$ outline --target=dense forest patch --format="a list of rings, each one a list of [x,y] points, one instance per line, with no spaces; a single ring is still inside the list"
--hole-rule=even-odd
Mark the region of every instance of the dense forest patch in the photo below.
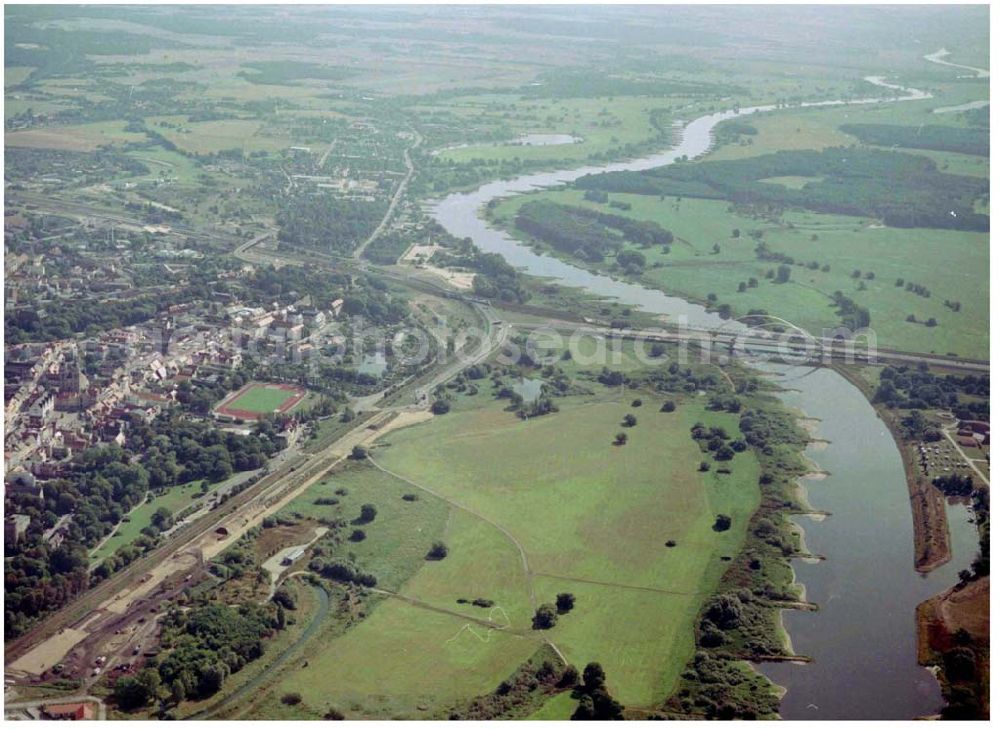
[[[561,250],[591,261],[600,261],[609,253],[617,252],[625,241],[645,247],[656,245],[668,245],[673,242],[673,234],[655,222],[643,221],[584,208],[566,206],[544,201],[528,202],[521,207],[515,221],[519,229]]]
[[[641,172],[616,172],[585,176],[576,183],[579,188],[650,195],[721,199],[741,204],[763,204],[810,209],[819,212],[880,218],[890,227],[919,227],[983,231],[989,230],[989,216],[974,212],[974,202],[989,191],[988,181],[970,177],[941,173],[932,160],[919,156],[895,152],[833,147],[822,151],[804,150],[779,152],[746,159],[671,165]],[[766,177],[822,177],[798,190],[763,181]]]
[[[968,128],[934,125],[909,126],[886,124],[845,124],[840,127],[841,130],[856,137],[864,143],[881,146],[896,146],[917,149],[926,149],[984,156],[989,156],[989,130],[982,128]]]
[[[251,83],[273,85],[281,85],[294,84],[298,81],[309,79],[329,81],[340,81],[353,74],[348,70],[314,63],[284,60],[264,61],[247,62],[242,64],[246,71],[240,71],[237,75]]]

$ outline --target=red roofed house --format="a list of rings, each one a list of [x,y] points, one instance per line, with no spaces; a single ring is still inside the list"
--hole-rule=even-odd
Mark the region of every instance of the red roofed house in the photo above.
[[[43,707],[43,714],[49,718],[59,720],[94,720],[96,716],[93,704],[86,702],[74,702],[76,703],[54,704],[47,705]]]

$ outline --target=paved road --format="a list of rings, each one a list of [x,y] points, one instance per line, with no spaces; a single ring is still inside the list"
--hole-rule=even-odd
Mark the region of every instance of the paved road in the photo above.
[[[391,200],[388,208],[382,220],[369,237],[355,250],[353,255],[354,259],[360,259],[366,249],[384,230],[390,221],[399,202],[404,194],[415,170],[409,153],[422,143],[422,139],[418,133],[414,132],[415,136],[414,144],[408,149],[404,151],[404,159],[407,169],[406,175],[400,182]]]

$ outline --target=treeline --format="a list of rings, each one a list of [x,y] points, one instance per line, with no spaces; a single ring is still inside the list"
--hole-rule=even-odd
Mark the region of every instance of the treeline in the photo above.
[[[285,60],[244,62],[240,65],[247,70],[240,70],[236,75],[251,83],[269,85],[295,85],[296,81],[310,79],[332,81],[339,81],[356,74],[355,70],[328,66],[309,62]]]
[[[22,148],[9,148],[5,154],[5,176],[14,190],[20,187],[18,181],[34,179],[50,175],[64,178],[68,172],[74,176],[74,183],[83,186],[104,182],[110,177],[136,176],[149,174],[149,168],[140,161],[111,148],[102,147],[92,152],[82,153],[61,150]]]
[[[791,415],[772,399],[752,398],[742,407],[739,428],[748,446],[753,449],[762,469],[758,480],[762,505],[750,517],[746,539],[738,555],[734,556],[716,594],[703,604],[696,627],[697,652],[681,673],[677,689],[665,704],[665,709],[697,718],[718,719],[755,719],[776,717],[781,702],[769,680],[746,666],[746,661],[757,662],[783,654],[786,650],[779,635],[776,603],[799,599],[789,582],[788,558],[798,551],[798,537],[790,531],[784,513],[792,503],[789,488],[802,469],[799,455],[807,440],[806,434],[798,429]],[[757,381],[750,379],[738,382],[737,390],[741,395],[754,392]]]
[[[204,423],[192,423],[175,414],[165,414],[148,424],[139,420],[131,421],[126,449],[115,445],[86,449],[75,459],[72,471],[64,478],[45,482],[43,499],[23,494],[6,499],[5,512],[30,515],[32,522],[25,540],[7,549],[5,617],[5,639],[16,637],[42,616],[59,607],[90,585],[88,550],[111,532],[133,508],[144,502],[149,494],[162,493],[173,486],[198,480],[221,481],[236,472],[259,468],[279,449],[278,441],[269,434],[244,436],[220,431]],[[43,541],[41,533],[69,514],[66,539],[56,548]],[[111,573],[116,564],[94,571],[97,581]]]
[[[855,148],[833,148],[820,151],[808,150],[786,151],[745,159],[671,165],[640,172],[614,172],[586,176],[575,182],[579,188],[638,194],[728,200],[737,204],[765,204],[783,207],[798,207],[826,213],[875,217],[894,227],[919,227],[982,231],[989,231],[989,216],[974,212],[974,202],[989,191],[989,180],[941,173],[931,159],[904,153]],[[766,182],[769,177],[800,176],[822,178],[797,190]]]
[[[625,240],[646,248],[655,245],[669,245],[673,240],[672,233],[653,222],[636,220],[600,211],[562,205],[545,201],[532,201],[521,206],[515,219],[517,228],[563,252],[594,262],[602,261],[606,255],[619,251]]]
[[[301,195],[286,202],[276,216],[279,227],[278,240],[296,246],[332,253],[349,254],[368,236],[373,232],[385,214],[387,203],[383,201],[345,200],[323,195]]]
[[[918,149],[936,150],[983,156],[989,156],[989,129],[932,125],[910,126],[884,124],[846,124],[839,126],[841,130],[867,144],[890,147],[894,146]]]
[[[651,96],[656,97],[679,96],[732,95],[741,92],[741,88],[733,85],[711,84],[655,79],[651,80],[617,77],[589,70],[563,70],[542,74],[539,83],[519,88],[518,92],[524,96],[536,98],[580,98],[638,96]]]

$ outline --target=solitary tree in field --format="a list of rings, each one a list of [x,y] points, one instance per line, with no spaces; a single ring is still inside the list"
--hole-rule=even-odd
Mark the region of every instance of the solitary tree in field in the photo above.
[[[628,438],[627,434],[623,432],[619,432],[615,437],[614,444],[618,446],[622,446],[626,444]]]
[[[439,542],[434,542],[431,548],[426,555],[426,559],[432,561],[439,561],[447,557],[449,551],[447,546],[443,542],[437,541]]]
[[[558,614],[554,605],[546,603],[539,606],[537,609],[533,619],[533,628],[539,630],[550,629],[556,625],[558,618]]]
[[[558,593],[556,600],[556,606],[559,613],[562,614],[567,613],[572,610],[575,604],[575,596],[570,593]]]
[[[377,514],[377,509],[373,504],[367,503],[361,506],[360,516],[357,523],[368,523],[374,520]]]
[[[718,532],[728,531],[731,527],[732,520],[730,516],[722,514],[718,514],[712,529]]]
[[[629,413],[624,416],[622,424],[626,427],[634,427],[637,423],[637,419],[635,415]]]

